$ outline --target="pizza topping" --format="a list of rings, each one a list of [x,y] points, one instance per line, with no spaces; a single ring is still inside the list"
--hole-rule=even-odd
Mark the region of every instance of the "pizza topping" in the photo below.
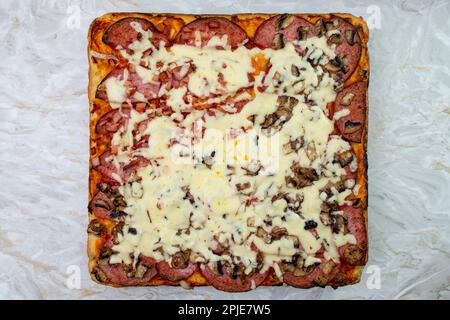
[[[200,263],[203,276],[215,287],[231,291],[244,291],[257,287],[265,278],[270,268],[287,283],[299,286],[310,286],[315,282],[324,286],[339,266],[340,251],[344,245],[356,243],[358,230],[349,230],[345,214],[340,213],[353,186],[346,177],[355,160],[348,142],[333,134],[335,120],[358,121],[335,106],[340,105],[352,111],[359,100],[357,91],[345,88],[335,101],[334,119],[329,119],[327,105],[334,100],[340,79],[332,74],[345,71],[345,61],[335,54],[340,23],[323,23],[323,35],[313,36],[312,25],[292,14],[274,17],[269,24],[277,31],[270,34],[260,25],[259,40],[273,42],[264,49],[246,47],[238,27],[226,19],[200,19],[184,27],[172,47],[158,46],[151,41],[151,31],[134,22],[130,24],[140,35],[119,52],[128,60],[128,67],[110,74],[99,87],[98,96],[107,98],[114,110],[97,121],[98,134],[111,135],[110,150],[93,160],[93,166],[114,189],[104,184],[98,186],[99,191],[90,204],[97,217],[114,219],[118,222],[112,231],[111,253],[105,258],[111,265],[97,270],[98,275],[123,284],[139,283],[154,276],[155,268],[164,279],[177,281],[190,277]],[[255,55],[266,61],[266,68],[256,71]],[[193,25],[198,21],[205,27],[202,34]],[[102,233],[92,225],[92,232]]]

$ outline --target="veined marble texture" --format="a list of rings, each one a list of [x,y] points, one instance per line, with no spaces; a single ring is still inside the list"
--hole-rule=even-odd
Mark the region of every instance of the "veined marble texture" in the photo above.
[[[450,143],[450,1],[273,1],[267,0],[227,1],[98,1],[75,1],[38,0],[34,1],[0,1],[0,210],[0,299],[166,299],[261,299],[450,299]],[[88,131],[89,108],[87,94],[88,71],[87,48],[87,33],[90,22],[103,13],[120,11],[198,13],[275,12],[347,12],[363,16],[371,28],[369,47],[371,61],[369,135],[369,216],[370,260],[360,284],[337,289],[317,288],[305,290],[286,287],[261,287],[249,293],[229,294],[210,288],[198,288],[189,291],[176,287],[157,287],[116,289],[95,284],[88,278],[86,244],[89,136]]]

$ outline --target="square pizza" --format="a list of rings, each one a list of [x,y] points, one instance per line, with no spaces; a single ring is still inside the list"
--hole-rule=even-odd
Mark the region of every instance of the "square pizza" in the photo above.
[[[368,256],[367,218],[367,133],[369,61],[367,47],[368,29],[363,19],[347,14],[260,14],[204,15],[112,13],[98,18],[91,24],[88,37],[90,125],[89,210],[88,241],[89,270],[93,280],[99,283],[114,286],[180,285],[186,288],[209,285],[221,290],[235,292],[252,290],[259,286],[288,285],[301,288],[350,285],[359,281]]]

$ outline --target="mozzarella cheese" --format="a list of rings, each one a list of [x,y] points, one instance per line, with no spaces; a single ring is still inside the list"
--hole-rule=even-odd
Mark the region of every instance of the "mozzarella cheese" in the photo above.
[[[127,204],[124,230],[113,249],[112,263],[132,263],[141,254],[160,260],[170,261],[172,254],[190,249],[192,262],[209,262],[224,261],[243,264],[248,274],[258,265],[256,248],[264,254],[263,270],[273,267],[280,278],[282,273],[277,263],[302,254],[307,266],[319,261],[314,255],[323,248],[327,259],[339,260],[338,247],[356,241],[352,234],[334,233],[320,220],[321,206],[329,196],[322,190],[331,183],[336,183],[346,171],[334,161],[336,153],[350,150],[350,145],[337,136],[333,136],[334,120],[328,118],[327,104],[335,99],[334,80],[320,68],[315,67],[309,62],[326,63],[335,57],[334,47],[329,47],[325,38],[312,38],[296,44],[309,53],[304,56],[298,55],[292,42],[279,50],[239,47],[233,50],[226,46],[227,38],[213,37],[203,49],[199,35],[195,46],[175,45],[166,49],[162,43],[159,50],[148,40],[152,32],[143,30],[137,22],[131,25],[144,36],[129,46],[133,54],[121,52],[135,68],[142,81],[158,84],[159,75],[177,68],[188,76],[186,84],[173,87],[162,84],[159,95],[171,109],[172,114],[152,117],[154,110],[139,112],[132,108],[129,120],[114,134],[111,145],[116,151],[112,160],[118,167],[129,164],[137,156],[147,158],[151,164],[141,168],[119,189]],[[114,108],[119,108],[126,99],[125,76],[121,79],[110,77],[106,83],[107,96]],[[286,177],[291,176],[296,165],[316,171],[318,177],[308,185],[296,188],[287,184]],[[274,115],[280,107],[280,96],[287,96],[296,101],[289,116],[281,114],[277,130],[268,130],[265,123],[269,115]],[[231,104],[226,104],[221,108],[197,110],[195,100],[202,99],[208,104],[223,103],[231,98],[235,102],[249,100],[240,112]],[[251,58],[258,54],[270,61],[270,68],[252,79],[249,75],[255,71]],[[344,192],[333,192],[333,200],[342,205],[354,186],[354,180]],[[285,231],[284,236],[268,240],[258,235],[258,229],[270,234],[280,229]],[[133,148],[134,141],[148,135],[148,147]],[[276,200],[272,198],[281,194],[298,201],[296,210],[283,198]],[[306,222],[312,220],[317,224],[314,233],[306,229]],[[298,146],[287,151],[286,147],[295,142]],[[255,94],[239,92],[246,87]],[[334,119],[347,115],[341,111]],[[142,93],[136,92],[135,97],[143,97]],[[219,248],[226,248],[226,252],[219,252]],[[143,56],[150,48],[151,54]],[[136,232],[126,232],[132,227]]]

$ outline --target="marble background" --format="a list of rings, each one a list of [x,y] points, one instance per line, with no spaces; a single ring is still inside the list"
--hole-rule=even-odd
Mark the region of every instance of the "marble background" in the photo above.
[[[210,1],[148,1],[143,4],[133,1],[0,1],[0,191],[0,299],[176,299],[180,298],[209,299],[221,298],[228,299],[265,298],[270,299],[450,299],[450,200],[449,195],[450,173],[450,63],[450,1],[444,1]],[[329,288],[305,290],[283,287],[258,289],[249,293],[230,295],[207,287],[188,291],[171,287],[114,289],[94,284],[89,278],[87,270],[86,241],[88,168],[88,118],[86,37],[89,24],[96,16],[115,11],[207,13],[262,12],[348,12],[365,17],[371,28],[370,51],[371,56],[369,160],[369,214],[370,252],[369,264],[360,284],[335,290]]]

